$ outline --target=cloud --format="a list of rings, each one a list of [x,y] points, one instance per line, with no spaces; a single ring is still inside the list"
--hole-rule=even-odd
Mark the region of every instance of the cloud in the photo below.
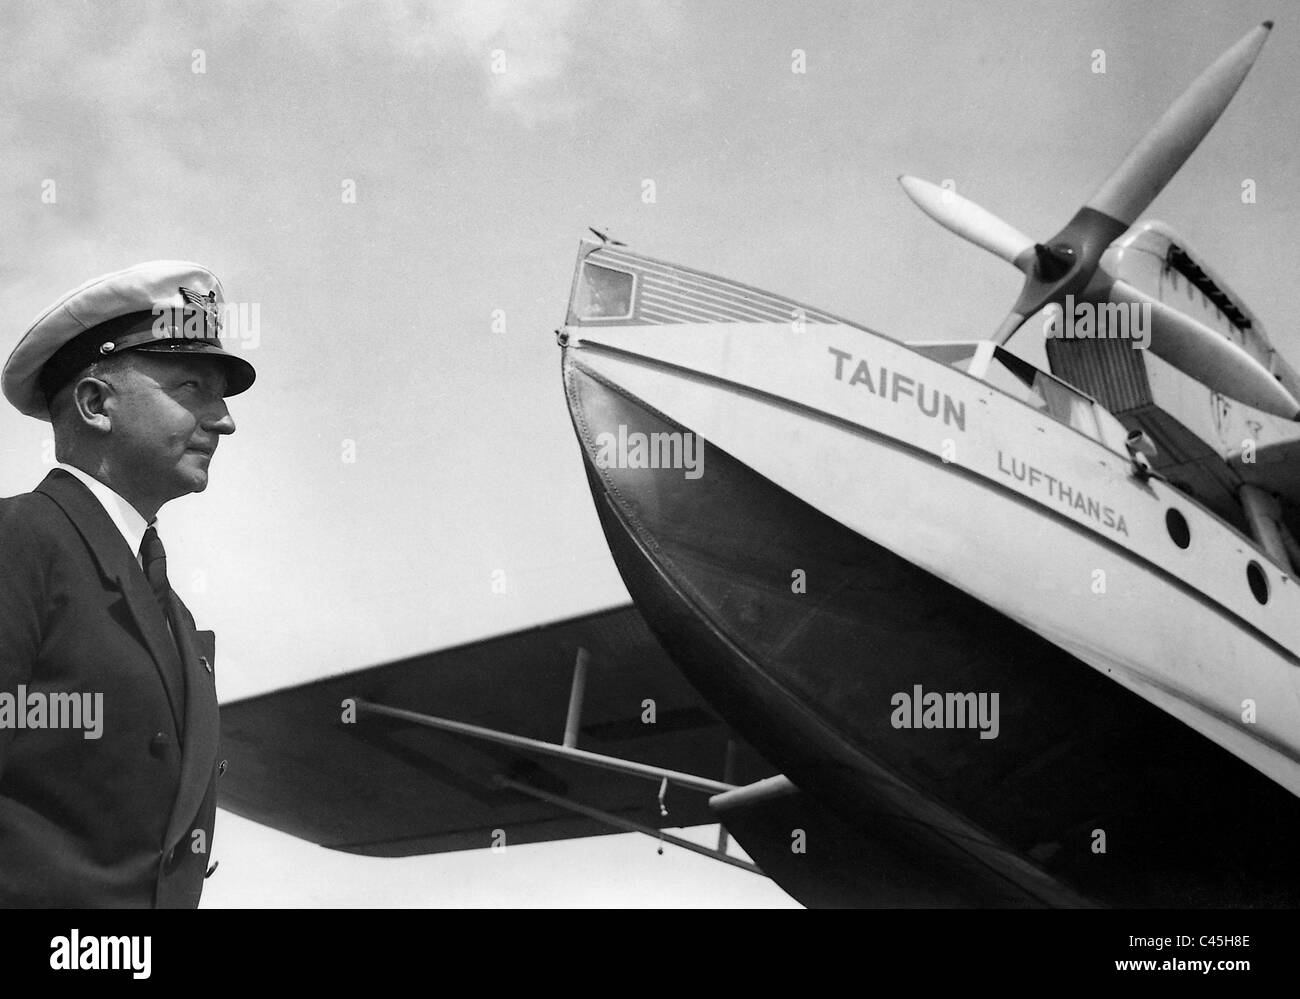
[[[530,126],[544,120],[572,117],[581,103],[566,84],[565,75],[574,53],[576,38],[590,3],[586,0],[514,0],[445,0],[428,4],[395,0],[385,7],[395,48],[409,58],[459,59],[484,74],[486,95],[495,106],[509,110]]]
[[[0,249],[0,309],[7,323],[0,333],[0,354],[24,321],[66,283],[69,275],[110,269],[111,243],[100,230],[110,210],[143,186],[166,183],[182,169],[158,137],[176,128],[180,115],[157,97],[159,79],[167,79],[167,50],[155,41],[175,26],[156,15],[127,10],[122,18],[86,17],[33,4],[6,6],[0,23],[11,54],[0,66],[0,143],[5,148],[6,168],[0,187],[0,217],[9,231],[24,234]],[[36,255],[43,264],[38,271],[29,266]]]
[[[682,14],[679,4],[665,0],[636,0],[615,5],[586,0],[391,0],[383,8],[394,48],[401,57],[412,60],[459,61],[463,72],[482,75],[484,92],[493,108],[509,111],[529,127],[547,121],[572,119],[594,99],[591,83],[599,79],[603,92],[618,82],[624,67],[656,61],[672,51]]]

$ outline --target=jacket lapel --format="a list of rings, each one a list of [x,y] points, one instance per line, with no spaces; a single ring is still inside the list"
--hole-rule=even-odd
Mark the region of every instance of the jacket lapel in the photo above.
[[[185,720],[182,739],[182,766],[179,791],[173,807],[166,836],[167,847],[171,849],[190,827],[208,791],[219,742],[219,726],[212,660],[212,649],[205,648],[192,625],[192,617],[174,592],[170,596],[172,618],[185,676]],[[179,844],[183,848],[189,849],[189,844]]]
[[[90,550],[104,577],[120,591],[158,671],[169,701],[178,732],[183,731],[184,709],[173,666],[176,656],[165,618],[136,558],[103,507],[91,492],[73,476],[59,468],[50,472],[36,490],[50,497],[63,510]]]

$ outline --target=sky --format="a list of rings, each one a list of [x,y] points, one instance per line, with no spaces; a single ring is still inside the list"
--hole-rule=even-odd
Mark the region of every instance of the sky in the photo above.
[[[1281,351],[1298,359],[1294,234],[1299,226],[1300,18],[1288,4],[1253,2],[668,2],[560,0],[331,3],[83,3],[6,0],[0,7],[0,232],[0,357],[52,300],[93,276],[153,258],[193,259],[211,268],[249,318],[234,346],[259,369],[255,387],[229,402],[239,431],[220,445],[207,491],[169,503],[159,517],[173,585],[218,643],[218,691],[223,702],[620,603],[627,599],[598,527],[564,402],[553,330],[562,322],[579,240],[592,224],[646,253],[783,294],[908,341],[986,337],[1016,299],[1019,273],[942,230],[909,203],[895,179],[906,172],[955,188],[1039,240],[1053,235],[1196,74],[1260,20],[1278,21],[1252,73],[1218,125],[1146,214],[1170,222],[1252,308]],[[631,835],[403,860],[355,858],[298,841],[221,811],[204,906],[779,906],[793,903],[767,880]],[[0,496],[30,491],[53,463],[49,426],[0,409]]]

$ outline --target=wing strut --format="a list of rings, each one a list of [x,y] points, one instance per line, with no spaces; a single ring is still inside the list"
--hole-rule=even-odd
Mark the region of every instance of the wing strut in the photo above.
[[[563,740],[563,747],[576,748],[585,691],[586,676],[590,657],[585,647],[579,647],[576,658]]]
[[[702,846],[684,838],[575,802],[571,800],[504,777],[497,777],[496,784],[626,831],[638,832],[659,840],[667,841],[682,848],[762,876],[766,876],[758,866],[709,847]]]
[[[686,773],[543,741],[407,710],[379,704],[358,697],[354,699],[359,715],[368,713],[392,718],[423,726],[480,739],[656,781],[667,781],[683,787],[712,794],[735,790],[735,785]]]
[[[576,737],[587,664],[586,651],[581,649],[576,663],[564,744],[556,744],[376,703],[359,697],[354,699],[359,715],[372,714],[538,753],[642,778],[660,781],[658,800],[661,815],[666,816],[665,796],[670,783],[715,795],[738,790],[735,784],[578,749],[570,744]],[[638,832],[742,869],[765,876],[760,868],[750,862],[730,856],[726,851],[725,833],[721,835],[718,849],[706,847],[669,833],[571,800],[503,776],[497,776],[493,783],[626,831]],[[726,768],[729,779],[734,768],[734,745],[729,742]]]
[[[728,739],[726,746],[723,775],[724,781],[734,782],[735,776],[735,764],[736,746],[734,740]],[[725,824],[720,823],[717,850],[723,852],[727,850],[729,835]]]

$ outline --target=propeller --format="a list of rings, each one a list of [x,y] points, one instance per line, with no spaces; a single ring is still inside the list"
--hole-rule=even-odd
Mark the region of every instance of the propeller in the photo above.
[[[993,335],[996,342],[1004,345],[1031,315],[1053,302],[1063,302],[1067,294],[1087,293],[1106,248],[1136,221],[1201,142],[1238,90],[1268,36],[1273,24],[1267,20],[1245,35],[1204,71],[1161,117],[1064,228],[1045,243],[1035,243],[1004,220],[953,191],[910,176],[899,177],[905,192],[926,214],[952,232],[1013,264],[1027,275],[1017,302]]]
[[[955,191],[912,176],[904,175],[899,177],[899,182],[913,202],[932,218],[956,234],[1027,272],[1033,257],[1034,241],[1010,225],[977,204],[959,195]]]

